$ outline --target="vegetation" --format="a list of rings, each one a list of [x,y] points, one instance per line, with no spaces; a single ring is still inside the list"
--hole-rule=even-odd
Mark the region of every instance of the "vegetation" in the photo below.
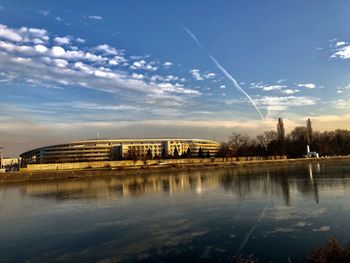
[[[179,158],[179,154],[177,148],[175,147],[173,155],[174,158]]]
[[[345,246],[335,238],[333,237],[327,240],[322,244],[312,249],[307,256],[302,262],[309,263],[346,263],[350,262],[350,246]],[[247,257],[240,256],[234,259],[234,263],[257,263],[260,261],[251,255]],[[292,259],[286,259],[286,262],[292,263]]]
[[[338,129],[334,131],[327,131],[323,132],[313,131],[311,120],[307,119],[306,126],[299,126],[294,128],[290,133],[286,135],[283,120],[279,117],[277,124],[277,130],[266,131],[253,138],[243,135],[235,133],[232,134],[227,142],[222,142],[219,150],[218,157],[225,157],[250,156],[288,155],[290,157],[301,157],[306,154],[306,145],[310,145],[311,150],[318,152],[320,156],[339,155],[346,155],[350,154],[350,131]]]
[[[330,238],[322,245],[318,247],[315,247],[309,254],[309,256],[307,260],[308,263],[346,263],[350,262],[350,248],[349,246],[345,246],[339,242],[336,238]]]
[[[345,155],[350,155],[350,131],[338,129],[334,131],[329,131],[321,132],[313,130],[311,120],[308,119],[305,126],[300,126],[296,127],[286,135],[283,119],[278,118],[276,130],[265,131],[253,138],[240,134],[234,132],[226,142],[222,142],[218,152],[217,157],[233,157],[256,156],[267,156],[286,155],[291,158],[303,157],[306,153],[306,146],[309,145],[311,150],[319,153],[320,156]],[[152,152],[149,148],[144,156],[134,150],[129,150],[128,155],[128,159],[132,160],[149,159],[188,158],[196,157],[201,158],[211,158],[210,152],[205,149],[199,148],[197,153],[188,148],[187,151],[181,152],[175,147],[173,152],[168,154],[163,148],[160,156],[152,156]]]

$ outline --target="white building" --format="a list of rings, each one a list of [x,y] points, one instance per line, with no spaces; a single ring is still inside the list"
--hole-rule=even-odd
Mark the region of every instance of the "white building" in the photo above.
[[[150,153],[152,158],[157,157],[162,157],[173,156],[176,150],[180,156],[190,151],[192,157],[197,157],[201,149],[204,156],[216,156],[219,147],[219,143],[210,140],[194,139],[166,138],[168,139],[122,139],[90,140],[74,142],[70,143],[43,147],[31,150],[21,154],[23,168],[28,164],[53,163],[96,161],[106,161],[126,159],[138,159],[149,158]]]

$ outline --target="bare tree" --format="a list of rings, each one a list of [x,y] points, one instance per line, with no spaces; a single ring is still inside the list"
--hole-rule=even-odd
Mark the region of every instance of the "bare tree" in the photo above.
[[[238,150],[244,145],[247,145],[249,141],[249,137],[247,136],[242,135],[234,132],[230,137],[229,144],[229,146],[233,154],[236,155]]]
[[[309,145],[311,145],[313,137],[313,131],[311,123],[311,121],[309,118],[306,123],[307,133],[307,140]]]
[[[265,131],[264,133],[257,136],[258,143],[266,150],[268,149],[268,145],[272,142],[277,140],[277,132],[275,131]]]
[[[278,140],[280,143],[283,143],[285,139],[285,131],[284,124],[282,118],[278,118],[277,128],[277,132]]]

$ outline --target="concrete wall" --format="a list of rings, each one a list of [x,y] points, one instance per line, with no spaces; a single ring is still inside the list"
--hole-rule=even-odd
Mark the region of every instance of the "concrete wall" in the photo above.
[[[38,171],[61,170],[72,170],[83,169],[106,168],[114,168],[118,169],[129,168],[139,168],[143,166],[162,165],[167,165],[194,164],[216,163],[229,162],[243,161],[266,160],[287,159],[287,156],[269,156],[267,157],[239,157],[217,158],[203,158],[175,159],[153,160],[140,160],[132,161],[134,160],[116,161],[109,161],[91,162],[69,163],[45,164],[30,164],[25,168],[21,168],[21,171]]]

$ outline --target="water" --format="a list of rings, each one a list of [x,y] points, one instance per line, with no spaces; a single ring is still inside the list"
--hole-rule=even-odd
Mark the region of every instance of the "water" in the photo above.
[[[345,242],[350,241],[350,163],[342,161],[294,165],[211,169],[125,177],[109,177],[94,179],[42,182],[0,186],[0,262],[53,262],[57,261],[104,262],[192,262],[196,261],[211,262],[230,262],[236,253],[252,254],[263,262],[286,262],[287,256],[300,261],[305,256],[309,249],[329,236],[335,236]]]

